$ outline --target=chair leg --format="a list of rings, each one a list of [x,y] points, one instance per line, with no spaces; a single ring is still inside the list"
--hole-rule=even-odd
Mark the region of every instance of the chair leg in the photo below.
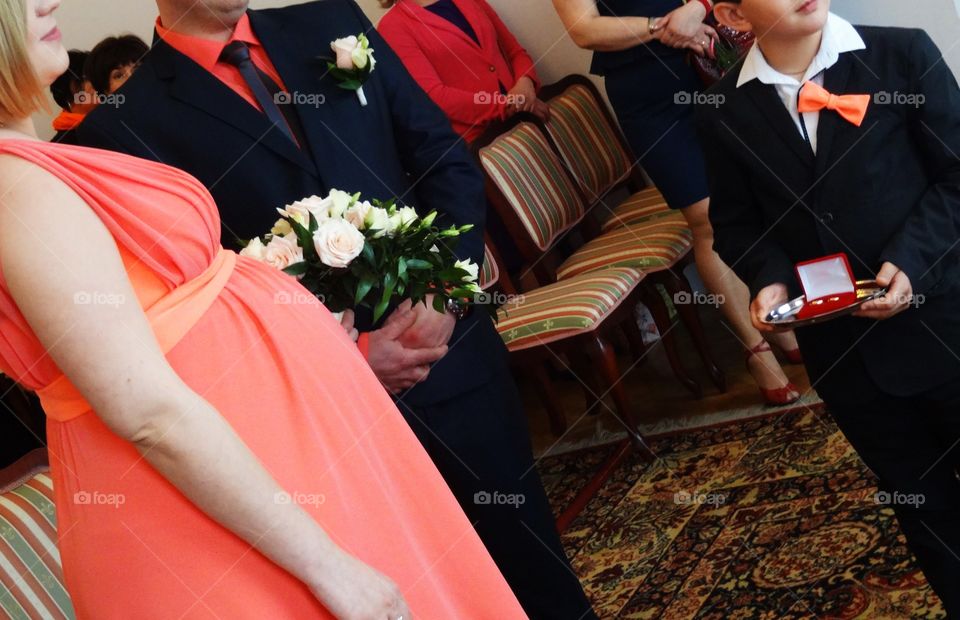
[[[638,430],[639,426],[628,399],[614,349],[606,339],[598,335],[589,344],[589,355],[600,371],[606,387],[612,396],[619,419],[626,429],[630,440],[639,455],[647,461],[652,461],[655,456]]]
[[[602,395],[602,390],[597,380],[596,370],[588,356],[580,352],[575,353],[571,352],[568,356],[571,365],[576,377],[581,384],[585,405],[585,412],[591,415],[597,415],[601,410],[597,407],[600,393]]]
[[[545,406],[550,424],[551,431],[555,437],[560,437],[565,433],[568,427],[564,412],[555,398],[555,390],[544,363],[538,362],[533,365],[532,372],[536,387],[541,400]]]
[[[695,303],[686,304],[675,304],[679,316],[693,339],[696,349],[714,384],[722,393],[726,393],[726,383],[723,371],[719,368],[714,359],[702,325]],[[693,292],[686,278],[668,270],[655,275],[654,281],[661,283],[675,300],[679,295],[693,301]]]
[[[695,398],[699,399],[703,397],[702,389],[698,382],[689,376],[680,359],[677,349],[675,338],[672,332],[673,326],[667,307],[659,291],[652,284],[644,285],[644,301],[650,310],[661,336],[660,340],[674,374],[681,384],[689,390]]]

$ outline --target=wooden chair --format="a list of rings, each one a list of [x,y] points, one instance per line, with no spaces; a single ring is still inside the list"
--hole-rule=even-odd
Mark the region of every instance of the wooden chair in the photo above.
[[[638,422],[627,396],[620,367],[611,340],[627,325],[634,324],[633,307],[647,290],[641,285],[645,274],[632,268],[615,268],[573,277],[569,279],[524,291],[518,291],[509,275],[500,268],[497,250],[487,240],[485,264],[481,271],[480,285],[497,303],[504,302],[498,311],[498,330],[518,369],[532,376],[549,415],[553,432],[561,436],[567,427],[563,410],[556,398],[546,368],[553,363],[585,355],[600,380],[587,388],[596,402],[588,403],[588,409],[603,404],[607,394],[611,394],[614,407],[610,410],[627,432],[627,438],[619,443],[611,458],[601,466],[593,477],[577,494],[558,519],[557,526],[562,532],[584,508],[631,449],[647,462],[656,458],[638,429]]]
[[[684,223],[685,219],[681,213],[668,207],[661,193],[648,182],[630,147],[593,82],[581,75],[572,75],[542,89],[541,97],[551,105],[551,119],[545,123],[534,121],[547,134],[569,173],[589,203],[588,211],[599,219],[601,233],[618,234],[628,242],[631,235],[625,230],[669,221]],[[698,352],[714,383],[721,391],[725,391],[725,378],[714,360],[695,305],[690,303],[673,304],[691,335]],[[662,285],[675,299],[695,299],[681,270],[691,262],[692,254],[688,253],[674,266],[662,268],[653,280]],[[584,259],[567,265],[558,272],[559,277],[591,268],[590,257],[608,251],[605,242],[598,242],[596,246],[584,250]],[[628,189],[628,197],[618,203],[611,198]]]
[[[647,274],[659,274],[654,282],[644,281],[646,293],[643,297],[656,320],[669,361],[678,380],[697,397],[703,395],[699,384],[688,375],[680,360],[672,331],[673,324],[666,304],[655,284],[662,281],[674,286],[668,270],[690,251],[692,236],[685,222],[666,220],[652,224],[644,223],[600,235],[589,226],[586,201],[544,133],[525,115],[517,115],[505,124],[488,131],[473,144],[473,149],[485,172],[488,199],[503,220],[520,253],[539,283],[554,282],[609,268],[635,268]],[[560,252],[558,246],[574,234],[591,240],[571,252]],[[638,331],[628,332],[635,351],[643,347]]]

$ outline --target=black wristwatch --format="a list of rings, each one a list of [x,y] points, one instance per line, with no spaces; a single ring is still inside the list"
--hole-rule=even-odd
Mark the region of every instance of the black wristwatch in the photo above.
[[[459,321],[467,317],[471,309],[469,305],[465,304],[458,300],[452,298],[447,300],[446,305],[446,311],[454,316]]]

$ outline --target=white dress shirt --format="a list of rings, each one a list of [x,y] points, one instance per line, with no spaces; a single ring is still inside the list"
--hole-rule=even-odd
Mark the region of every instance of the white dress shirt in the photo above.
[[[841,53],[866,49],[865,43],[857,31],[849,22],[830,12],[825,25],[819,50],[801,81],[781,73],[769,65],[760,49],[759,45],[755,43],[746,56],[737,82],[738,87],[756,78],[763,83],[775,86],[777,92],[794,121],[799,132],[804,136],[804,127],[812,149],[816,154],[817,146],[817,133],[820,112],[808,112],[801,115],[798,110],[798,100],[800,89],[805,82],[812,81],[823,86],[823,73],[837,63]]]

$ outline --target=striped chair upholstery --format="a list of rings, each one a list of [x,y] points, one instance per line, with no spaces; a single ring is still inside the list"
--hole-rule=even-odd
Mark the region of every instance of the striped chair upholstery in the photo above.
[[[548,101],[551,109],[551,118],[546,124],[547,130],[555,142],[565,162],[586,196],[591,199],[597,198],[630,175],[633,163],[629,155],[620,144],[618,129],[609,123],[603,112],[604,103],[596,98],[586,85],[574,84]]]
[[[480,160],[487,174],[517,214],[534,243],[543,251],[547,251],[561,234],[582,219],[584,212],[583,200],[560,160],[543,135],[533,123],[522,122],[479,151]]]
[[[485,245],[484,250],[484,260],[479,273],[478,283],[481,289],[486,290],[496,285],[499,279],[499,269],[494,257],[489,247]]]
[[[509,351],[517,351],[550,343],[593,330],[614,310],[619,306],[644,278],[644,274],[632,268],[620,268],[590,273],[552,284],[519,295],[500,308],[497,328]]]
[[[686,221],[679,211],[670,209],[660,191],[654,187],[650,187],[632,195],[623,203],[613,210],[602,226],[602,232],[608,232],[624,226],[665,218],[669,218],[679,222]]]
[[[56,521],[53,497],[52,481],[47,473],[38,473],[12,490],[0,495],[0,613],[15,620],[40,618],[50,620],[74,619],[75,614],[63,582],[60,558],[56,545]]]
[[[647,273],[653,273],[670,268],[686,255],[692,247],[692,232],[685,222],[662,218],[658,220],[623,227],[597,237],[580,248],[557,269],[557,280],[563,280],[586,273],[616,267],[631,267]]]

